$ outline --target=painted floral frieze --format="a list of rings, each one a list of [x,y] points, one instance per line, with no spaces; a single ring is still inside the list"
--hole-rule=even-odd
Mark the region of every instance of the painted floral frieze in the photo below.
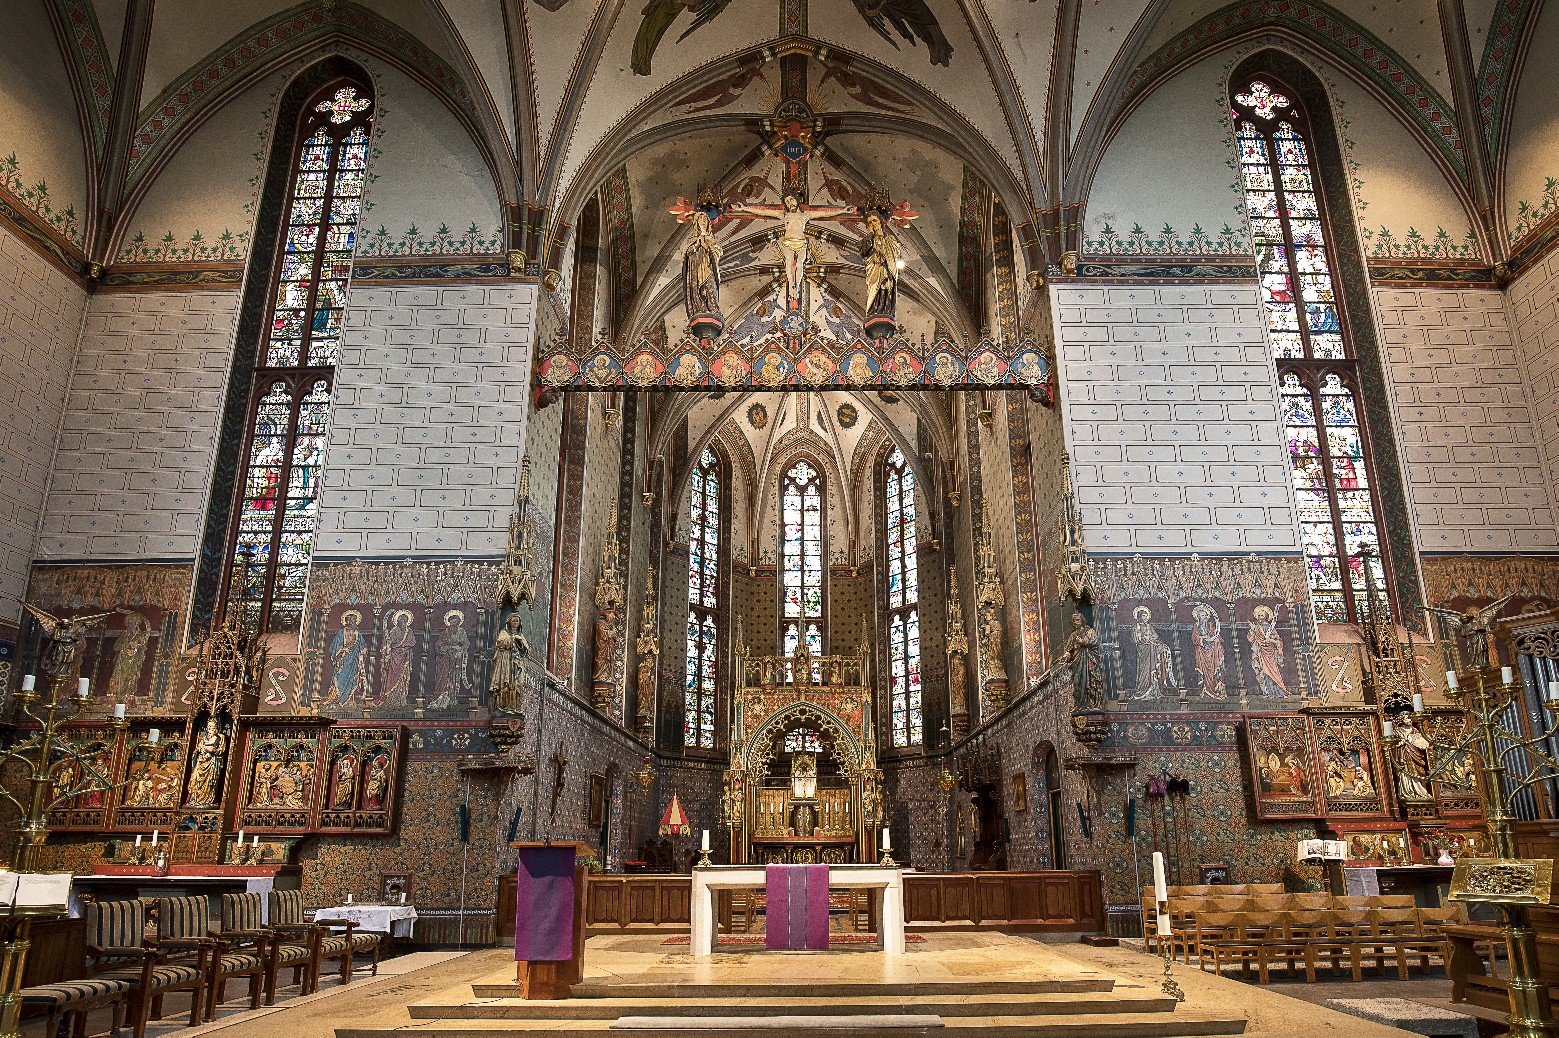
[[[1098,238],[1085,240],[1083,252],[1092,255],[1160,256],[1217,256],[1248,255],[1254,252],[1247,229],[1231,227],[1227,222],[1216,232],[1209,233],[1198,223],[1183,237],[1167,222],[1156,236],[1150,234],[1139,224],[1134,223],[1130,231],[1123,235],[1106,222],[1100,229]]]
[[[0,160],[0,185],[19,203],[38,217],[56,234],[78,247],[83,245],[84,239],[79,213],[73,203],[58,204],[58,200],[52,197],[47,182],[41,179],[34,184],[28,183],[15,152]]]

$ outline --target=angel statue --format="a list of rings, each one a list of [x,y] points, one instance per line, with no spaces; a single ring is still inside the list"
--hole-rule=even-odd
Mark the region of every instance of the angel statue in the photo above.
[[[1481,608],[1469,607],[1464,613],[1442,607],[1430,607],[1430,611],[1441,617],[1450,628],[1453,634],[1464,639],[1464,662],[1471,670],[1483,670],[1490,667],[1490,631],[1492,622],[1515,596],[1513,591]]]
[[[111,614],[106,612],[84,616],[61,618],[52,615],[27,603],[24,608],[37,620],[46,637],[46,643],[38,665],[45,675],[56,678],[67,676],[70,672],[86,630]]]

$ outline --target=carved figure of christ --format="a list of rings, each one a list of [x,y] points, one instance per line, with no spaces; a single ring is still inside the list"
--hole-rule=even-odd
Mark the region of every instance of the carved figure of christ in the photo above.
[[[770,217],[781,221],[782,231],[779,244],[784,260],[787,291],[787,306],[793,308],[799,305],[809,246],[806,235],[808,224],[815,219],[836,219],[841,217],[859,215],[856,206],[819,206],[803,205],[795,194],[786,194],[780,204],[736,204],[727,211],[731,214]]]

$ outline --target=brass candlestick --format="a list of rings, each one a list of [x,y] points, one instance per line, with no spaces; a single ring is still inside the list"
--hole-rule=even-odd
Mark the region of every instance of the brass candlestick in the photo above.
[[[21,765],[26,792],[22,797],[0,785],[0,794],[18,810],[17,845],[11,867],[17,873],[37,873],[49,828],[49,811],[73,798],[110,789],[113,784],[92,759],[62,733],[65,725],[76,718],[89,700],[89,685],[82,678],[74,695],[68,695],[72,671],[86,629],[103,619],[108,614],[62,619],[28,605],[28,609],[44,629],[45,637],[39,663],[47,688],[47,700],[37,691],[34,675],[27,675],[13,698],[25,723],[37,728],[0,752],[0,761]],[[6,939],[0,947],[0,1038],[18,1038],[21,983],[30,941],[32,917],[58,913],[58,909],[12,908],[5,920]],[[108,723],[120,731],[126,727],[126,721],[118,715]]]
[[[1497,685],[1492,667],[1469,672],[1475,691],[1465,690],[1456,671],[1448,672],[1448,695],[1474,722],[1448,754],[1430,766],[1422,780],[1426,783],[1443,775],[1453,764],[1465,767],[1465,756],[1476,753],[1479,759],[1478,781],[1493,844],[1493,858],[1461,858],[1452,877],[1450,900],[1493,903],[1502,915],[1509,964],[1510,1034],[1513,1038],[1554,1038],[1558,1035],[1546,983],[1537,976],[1538,947],[1525,905],[1548,902],[1552,860],[1519,858],[1509,797],[1559,773],[1559,761],[1544,748],[1559,732],[1559,682],[1554,682],[1540,700],[1549,720],[1546,730],[1528,739],[1499,720],[1517,698],[1519,686],[1510,668],[1502,668]],[[1507,757],[1521,753],[1532,767],[1506,786]],[[1385,739],[1394,750],[1401,744],[1401,735],[1389,730]]]

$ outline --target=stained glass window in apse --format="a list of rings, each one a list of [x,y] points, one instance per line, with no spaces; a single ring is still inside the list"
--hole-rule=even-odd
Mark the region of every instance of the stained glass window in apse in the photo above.
[[[721,476],[718,458],[706,447],[690,478],[689,619],[684,714],[684,744],[706,750],[714,748],[718,686],[718,629],[721,498]]]
[[[797,728],[786,733],[783,744],[783,750],[788,753],[803,752],[817,754],[821,754],[824,748],[821,738],[815,730],[808,728]]]
[[[1233,97],[1241,177],[1257,256],[1262,306],[1271,347],[1276,361],[1301,534],[1317,621],[1324,623],[1356,622],[1367,599],[1367,578],[1384,590],[1376,505],[1356,392],[1356,363],[1344,333],[1333,281],[1333,266],[1311,150],[1303,129],[1302,114],[1288,95],[1257,79]]]
[[[883,484],[885,525],[884,536],[889,617],[889,637],[890,719],[893,745],[898,748],[922,743],[923,731],[918,610],[918,573],[914,475],[897,447],[886,459]]]
[[[809,652],[820,656],[824,650],[822,629],[823,609],[823,502],[821,474],[806,460],[796,462],[781,481],[781,547],[782,577],[781,640],[783,655],[792,655],[804,637]]]
[[[255,629],[276,632],[299,632],[317,521],[319,487],[329,423],[332,379],[339,356],[347,292],[367,166],[372,102],[356,84],[338,84],[326,90],[315,104],[306,106],[300,132],[302,141],[293,164],[269,320],[260,352],[239,509],[231,545],[226,600]]]

